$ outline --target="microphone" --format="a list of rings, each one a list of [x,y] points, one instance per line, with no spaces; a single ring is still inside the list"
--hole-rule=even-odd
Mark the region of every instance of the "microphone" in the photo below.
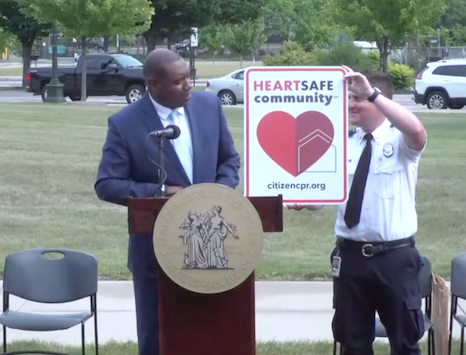
[[[157,136],[155,137],[161,138],[163,137],[169,139],[175,139],[179,137],[181,132],[179,127],[175,125],[169,125],[164,129],[151,132],[150,131],[150,135]]]

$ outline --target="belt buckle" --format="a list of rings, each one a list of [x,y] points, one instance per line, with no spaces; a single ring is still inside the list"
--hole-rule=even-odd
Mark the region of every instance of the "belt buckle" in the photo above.
[[[372,253],[367,253],[365,249],[368,247],[373,247],[373,245],[371,244],[364,244],[362,247],[361,251],[362,251],[363,256],[367,257],[365,258],[369,258],[373,256],[375,255]]]

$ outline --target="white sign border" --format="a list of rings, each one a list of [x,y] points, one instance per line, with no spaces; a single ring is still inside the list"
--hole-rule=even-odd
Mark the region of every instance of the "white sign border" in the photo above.
[[[285,71],[339,71],[345,74],[349,72],[343,67],[337,66],[252,66],[245,69],[244,74],[244,115],[243,119],[244,123],[244,162],[244,193],[245,197],[250,197],[249,190],[249,141],[250,137],[249,126],[249,83],[250,73],[260,71],[264,72]],[[336,205],[346,203],[349,196],[348,182],[349,178],[348,173],[348,134],[345,133],[343,145],[343,179],[344,183],[343,192],[343,198],[336,200],[291,200],[283,199],[283,205],[297,204],[310,205],[316,204],[329,205]],[[348,111],[349,103],[348,94],[349,92],[347,83],[345,81],[343,85],[344,107],[343,118],[344,124],[343,131],[348,132],[349,115]]]

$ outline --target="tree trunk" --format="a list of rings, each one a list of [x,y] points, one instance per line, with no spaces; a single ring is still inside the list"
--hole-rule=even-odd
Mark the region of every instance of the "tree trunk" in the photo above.
[[[24,88],[26,85],[26,75],[30,68],[31,64],[31,55],[34,39],[28,38],[23,38],[25,37],[21,38],[20,39],[22,50],[23,74],[22,77],[22,87]]]
[[[103,47],[105,52],[108,52],[109,50],[109,36],[104,36],[103,39]]]
[[[148,53],[156,48],[157,31],[155,30],[151,27],[150,29],[143,34],[146,41],[147,49],[147,53]]]
[[[382,71],[385,73],[387,73],[388,67],[388,56],[390,52],[389,45],[389,38],[386,36],[384,36],[382,42],[382,51],[381,55],[382,65]]]
[[[81,59],[82,64],[81,89],[81,101],[86,101],[87,97],[87,63],[86,56],[87,38],[83,36],[81,39],[82,49],[82,61]]]

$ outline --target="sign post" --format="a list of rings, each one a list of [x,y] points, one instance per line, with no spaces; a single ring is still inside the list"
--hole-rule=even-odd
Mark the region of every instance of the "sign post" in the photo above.
[[[245,71],[245,197],[283,195],[283,204],[340,204],[346,202],[348,193],[347,153],[348,121],[348,107],[347,86],[344,80],[345,69],[341,67],[251,67]]]
[[[192,29],[191,27],[190,46],[190,60],[191,74],[193,82],[193,85],[195,85],[196,74],[195,61],[195,50],[198,46],[198,29],[197,27],[193,27]]]

